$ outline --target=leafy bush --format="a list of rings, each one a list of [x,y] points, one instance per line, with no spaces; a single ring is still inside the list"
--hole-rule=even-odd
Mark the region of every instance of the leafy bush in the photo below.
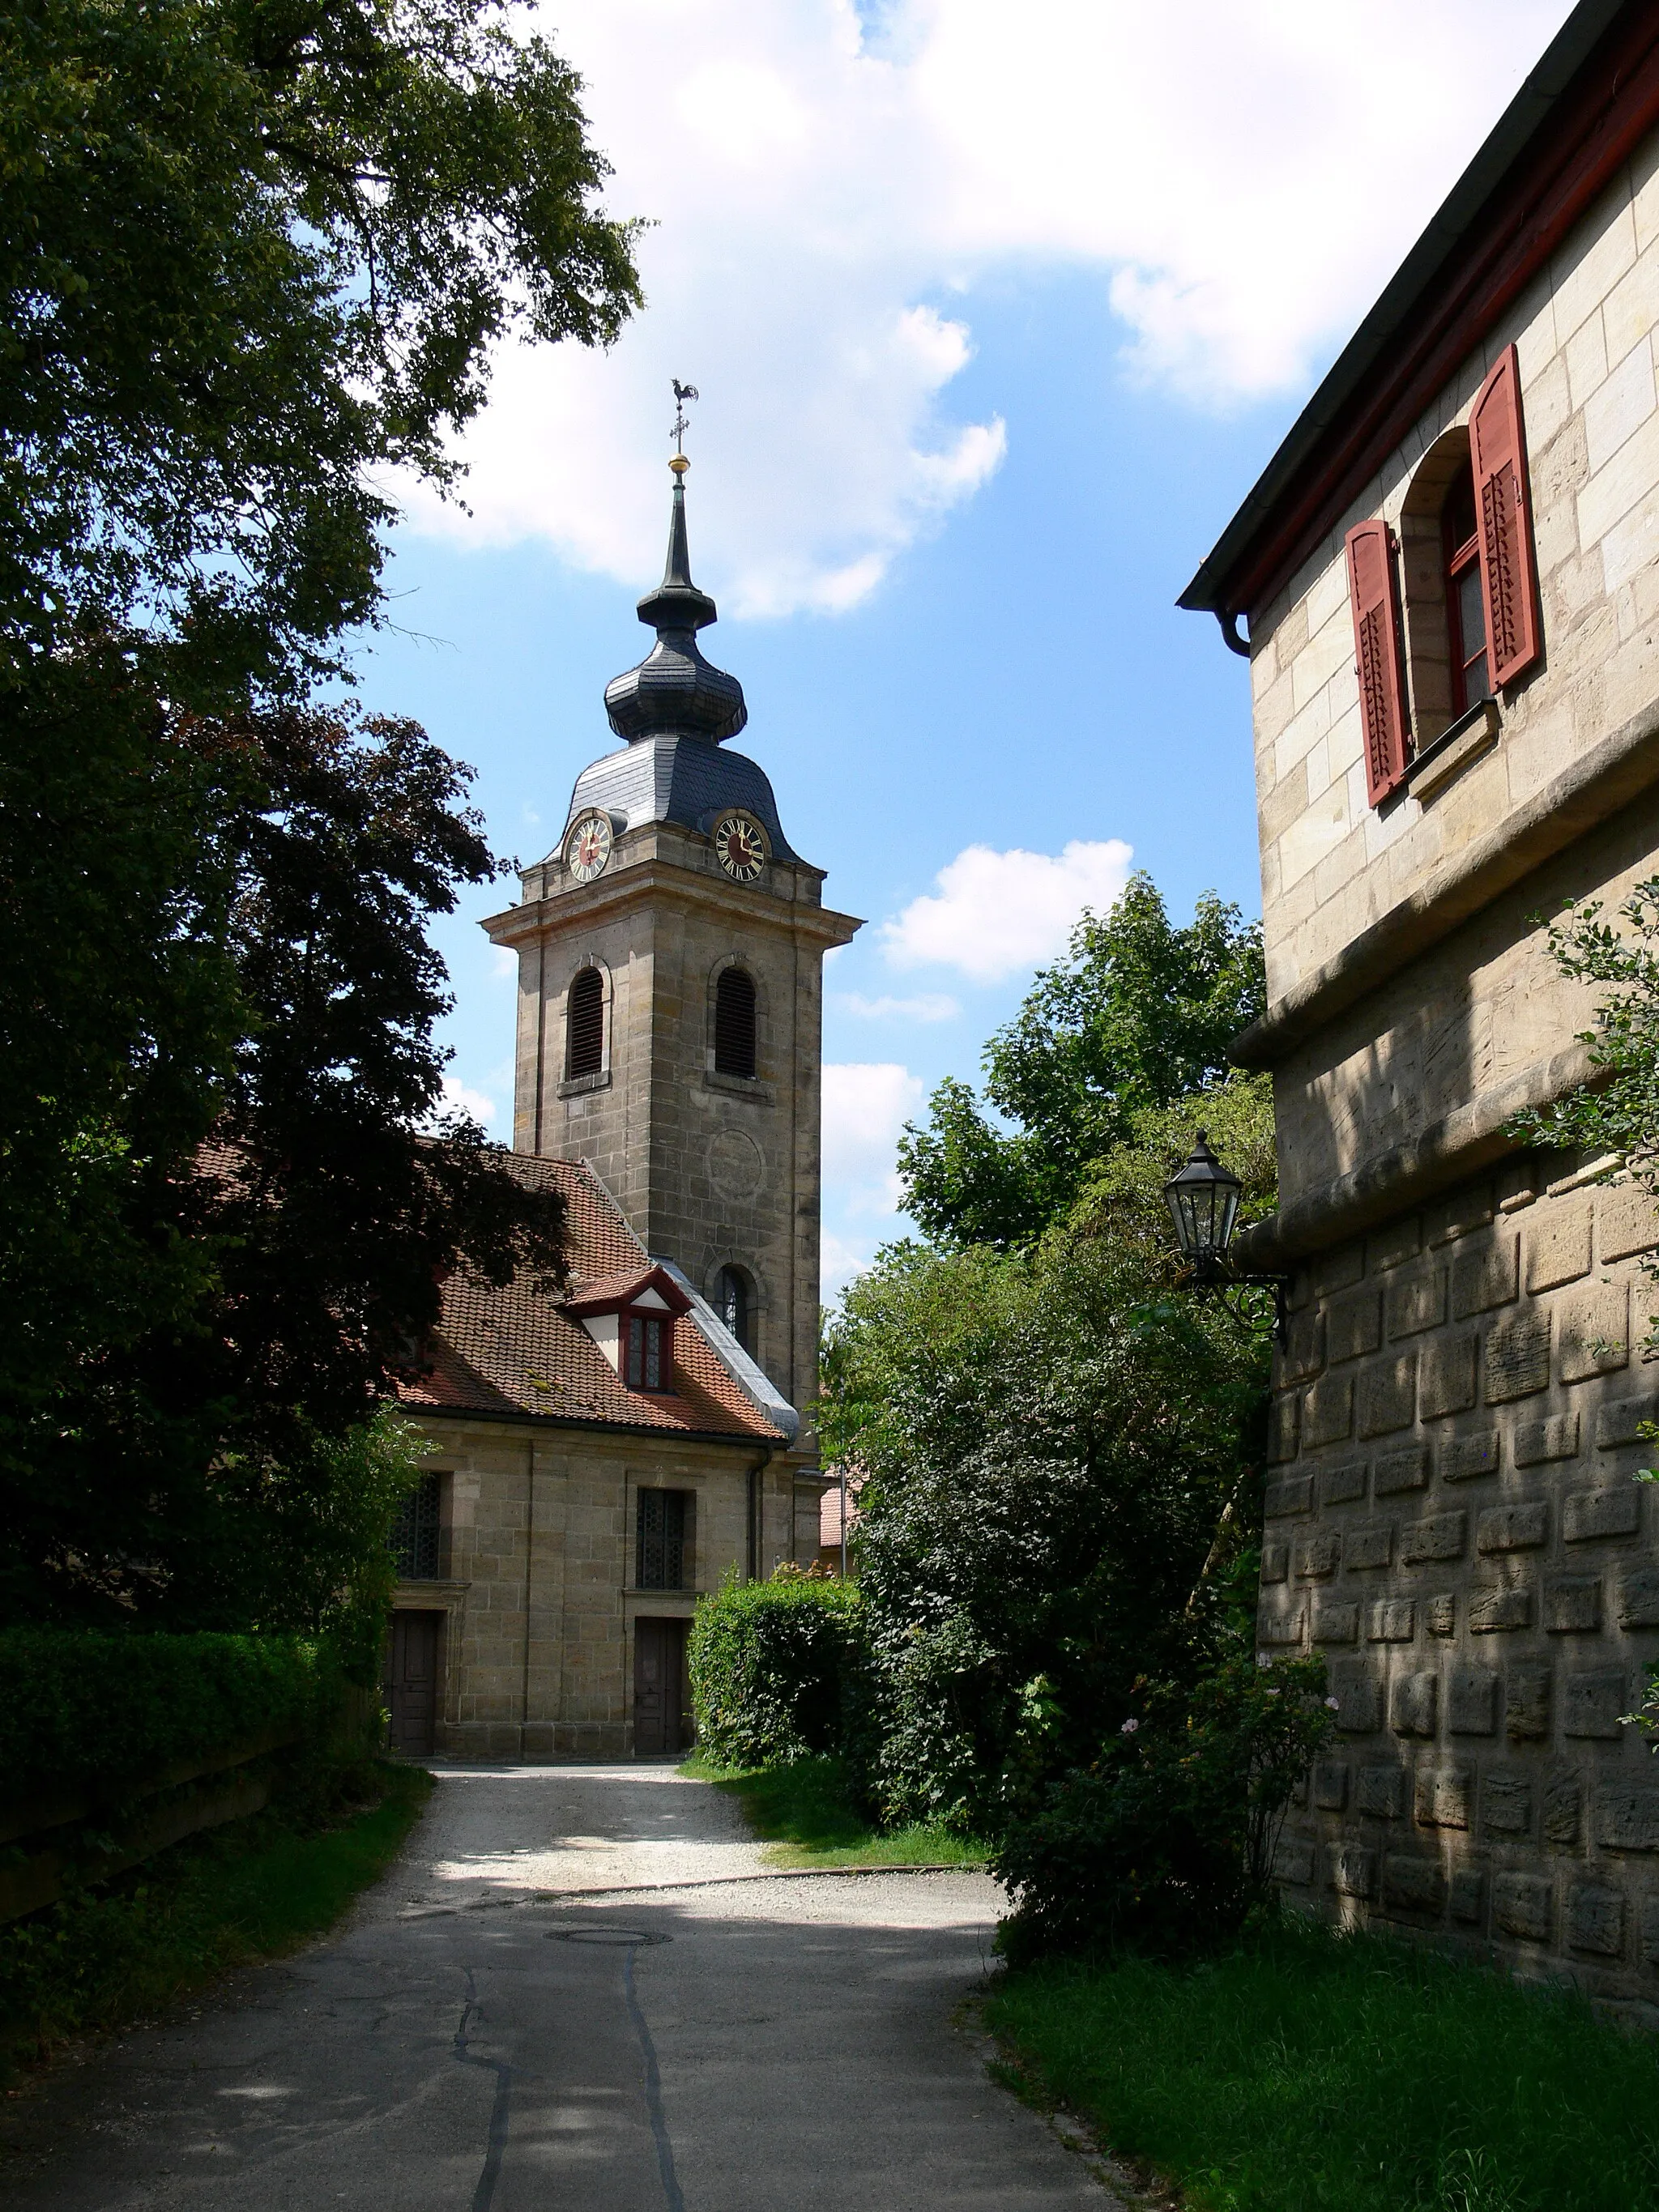
[[[124,1634],[22,1627],[0,1632],[0,1769],[7,1800],[24,1799],[36,1791],[94,1785],[106,1797],[153,1778],[169,1765],[229,1750],[267,1731],[295,1728],[310,1739],[323,1740],[338,1726],[345,1686],[338,1656],[331,1644],[290,1637],[219,1634]]]
[[[690,1640],[689,1656],[701,1753],[719,1765],[745,1770],[841,1751],[849,1731],[849,1715],[858,1706],[864,1668],[863,1601],[858,1585],[808,1575],[786,1565],[767,1583],[743,1583],[732,1577],[699,1605]]]
[[[1292,1789],[1331,1732],[1322,1657],[1262,1662],[1238,1651],[1204,1676],[1188,1694],[1170,1683],[1146,1686],[1141,1711],[1127,1717],[1092,1765],[1049,1785],[1042,1809],[1009,1829],[993,1860],[994,1869],[1017,1898],[1017,1911],[1004,1929],[1004,1948],[1017,1960],[1051,1952],[1111,1949],[1127,1940],[1138,1948],[1173,1953],[1211,1946],[1237,1930],[1251,1909],[1269,1897],[1273,1853]]]
[[[861,1466],[860,1577],[867,1607],[877,1732],[872,1789],[884,1817],[898,1823],[942,1819],[993,1837],[1042,1806],[1048,1784],[1091,1765],[1137,1705],[1135,1685],[1146,1675],[1190,1686],[1217,1661],[1226,1601],[1225,1567],[1249,1517],[1267,1364],[1267,1346],[1224,1313],[1160,1290],[1116,1239],[1064,1234],[1022,1255],[894,1248],[849,1290],[829,1344],[823,1431],[830,1450]]]

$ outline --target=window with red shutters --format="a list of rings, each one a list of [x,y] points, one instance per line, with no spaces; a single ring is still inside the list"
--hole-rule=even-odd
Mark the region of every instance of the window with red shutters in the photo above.
[[[1541,644],[1517,354],[1512,344],[1492,367],[1471,409],[1469,434],[1485,611],[1485,632],[1493,690],[1507,685],[1537,659]]]
[[[567,1006],[567,1079],[599,1073],[604,1065],[604,979],[597,969],[589,967],[579,972],[568,989]]]
[[[1399,605],[1390,532],[1382,520],[1370,520],[1356,526],[1347,534],[1346,553],[1356,650],[1369,800],[1375,807],[1403,782],[1407,763],[1404,705],[1400,665]]]

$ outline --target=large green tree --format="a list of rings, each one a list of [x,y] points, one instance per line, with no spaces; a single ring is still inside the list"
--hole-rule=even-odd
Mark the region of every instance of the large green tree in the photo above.
[[[1001,1121],[988,1117],[969,1085],[948,1078],[933,1094],[927,1127],[908,1127],[898,1153],[907,1209],[930,1238],[955,1244],[1017,1245],[1030,1242],[1073,1208],[1096,1163],[1133,1136],[1136,1115],[1168,1107],[1226,1075],[1228,1043],[1261,1012],[1266,999],[1260,925],[1243,922],[1237,908],[1206,894],[1188,926],[1174,925],[1151,878],[1137,873],[1106,916],[1086,915],[1073,934],[1068,958],[1039,975],[1018,1013],[986,1046],[984,1096]]]
[[[453,485],[452,437],[483,403],[492,349],[509,333],[604,343],[638,301],[628,227],[606,216],[573,72],[494,0],[27,0],[0,20],[0,1430],[13,1606],[111,1601],[246,1615],[260,1551],[307,1523],[270,1486],[311,1483],[316,1528],[346,1439],[433,1317],[436,1280],[451,1264],[557,1266],[557,1209],[529,1196],[465,1125],[436,1153],[424,1137],[441,1082],[432,1026],[447,1000],[423,922],[492,870],[456,769],[408,725],[358,726],[304,705],[353,628],[380,619],[383,549],[398,475]],[[234,1146],[234,1177],[203,1172],[208,1133]]]

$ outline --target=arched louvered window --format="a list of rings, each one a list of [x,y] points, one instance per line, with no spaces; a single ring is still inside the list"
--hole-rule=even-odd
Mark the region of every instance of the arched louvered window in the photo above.
[[[569,987],[567,1006],[567,1079],[600,1073],[604,1063],[605,984],[598,969],[587,967],[578,973]]]
[[[714,1066],[717,1073],[750,1079],[757,1074],[757,994],[754,981],[746,970],[732,965],[720,970],[717,981],[714,1015]]]
[[[716,1309],[720,1320],[744,1352],[753,1353],[753,1298],[750,1285],[742,1270],[732,1265],[721,1268],[716,1285]]]

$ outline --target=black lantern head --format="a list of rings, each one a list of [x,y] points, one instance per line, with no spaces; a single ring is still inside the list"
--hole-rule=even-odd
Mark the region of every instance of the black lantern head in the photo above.
[[[1203,1274],[1212,1273],[1223,1265],[1231,1244],[1243,1183],[1218,1161],[1208,1146],[1206,1132],[1200,1131],[1188,1162],[1165,1184],[1164,1192],[1182,1254]]]

